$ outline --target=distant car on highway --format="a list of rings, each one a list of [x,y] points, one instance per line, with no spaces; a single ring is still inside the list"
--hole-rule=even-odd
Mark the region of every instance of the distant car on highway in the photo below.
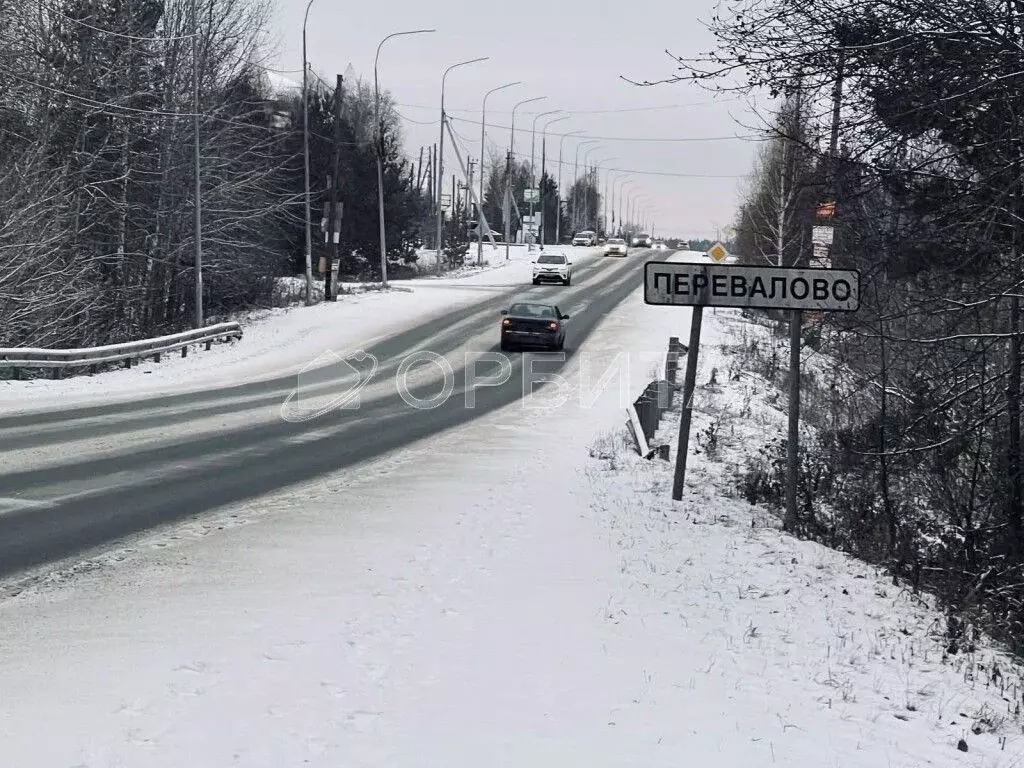
[[[666,244],[662,241],[655,241],[653,246],[654,250],[667,250]]]
[[[574,246],[579,246],[592,247],[597,245],[598,236],[596,232],[592,231],[580,231],[573,237],[572,244]]]
[[[547,302],[525,299],[514,301],[508,309],[502,311],[503,318],[501,324],[500,347],[504,352],[514,348],[539,347],[557,350],[563,349],[565,340],[565,322],[570,316],[561,312],[558,306]]]
[[[570,285],[572,274],[572,262],[564,255],[560,253],[541,253],[533,263],[532,268],[532,281],[535,286],[543,282],[558,282],[564,285]]]
[[[650,248],[652,245],[652,239],[649,234],[644,233],[640,233],[632,236],[632,246],[637,247]]]
[[[628,246],[626,242],[623,238],[610,238],[604,248],[603,253],[604,256],[628,256]]]

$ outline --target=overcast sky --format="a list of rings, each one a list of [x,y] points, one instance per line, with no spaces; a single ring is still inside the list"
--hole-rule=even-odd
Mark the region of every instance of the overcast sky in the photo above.
[[[656,210],[656,235],[714,238],[716,228],[732,224],[742,180],[749,172],[757,144],[734,137],[748,135],[751,121],[744,102],[717,96],[689,82],[639,88],[620,79],[655,80],[671,76],[677,65],[664,51],[690,56],[706,49],[713,41],[700,22],[708,18],[715,0],[631,0],[619,3],[596,3],[591,0],[554,0],[512,13],[508,5],[452,0],[382,0],[357,3],[313,0],[307,30],[308,57],[315,71],[330,82],[349,65],[372,83],[376,46],[386,34],[431,27],[437,32],[390,39],[380,53],[380,84],[394,95],[404,120],[405,151],[412,156],[438,140],[441,76],[446,66],[485,55],[491,60],[453,70],[447,79],[446,108],[472,157],[480,156],[480,107],[485,91],[515,80],[523,84],[491,95],[487,107],[487,152],[508,148],[512,105],[524,99],[545,96],[545,100],[521,106],[516,113],[516,156],[529,158],[534,115],[550,110],[563,110],[572,116],[548,127],[548,167],[555,176],[561,134],[582,130],[599,141],[590,153],[591,161],[609,159],[601,167],[629,171],[630,189],[646,196]],[[278,53],[276,66],[301,80],[302,23],[307,0],[274,0],[274,28]],[[577,138],[564,140],[563,191],[571,180]],[[537,119],[537,163],[539,168],[541,127],[555,115]],[[445,157],[445,178],[458,167],[450,150]]]

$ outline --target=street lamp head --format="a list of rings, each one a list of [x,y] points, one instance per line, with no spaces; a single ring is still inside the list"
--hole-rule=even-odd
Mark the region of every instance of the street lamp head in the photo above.
[[[534,116],[533,122],[533,126],[534,132],[536,129],[536,125],[539,118],[544,117],[549,115],[560,114],[563,110],[550,110],[545,112],[539,113]]]
[[[491,89],[485,93],[484,100],[484,105],[486,105],[486,99],[492,94],[499,91],[518,85],[522,84],[522,81],[514,81]]]
[[[377,58],[375,58],[375,69],[376,67],[376,63],[381,49],[386,42],[394,37],[411,35],[428,33],[432,33],[436,31],[436,29],[418,29],[416,30],[410,30],[392,33],[384,37],[379,44],[377,48]]]
[[[571,114],[567,113],[557,117],[553,118],[545,123],[542,130],[546,134],[548,127],[556,123],[561,121],[568,120],[571,116]]]
[[[459,62],[448,67],[444,72],[442,80],[446,77],[448,73],[452,71],[453,69],[471,64],[489,60],[490,57],[479,57],[473,59]]]
[[[512,114],[514,120],[515,113],[518,108],[526,104],[535,102],[546,99],[546,96],[540,96],[522,100],[513,106]]]

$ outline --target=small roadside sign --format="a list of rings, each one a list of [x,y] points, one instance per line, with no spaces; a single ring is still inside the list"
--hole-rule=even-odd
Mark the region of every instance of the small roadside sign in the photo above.
[[[537,188],[526,188],[524,191],[524,203],[534,203],[539,202],[540,196],[540,190]]]
[[[824,225],[820,226],[812,226],[812,242],[817,244],[832,245],[834,240],[834,228],[830,225]]]
[[[707,251],[707,255],[717,263],[723,263],[728,257],[728,251],[722,243],[717,242]]]

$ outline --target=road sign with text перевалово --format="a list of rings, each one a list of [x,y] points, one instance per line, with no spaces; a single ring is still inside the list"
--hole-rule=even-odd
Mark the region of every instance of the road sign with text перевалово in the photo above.
[[[665,262],[652,262],[645,263],[645,304],[662,305],[832,311],[856,311],[859,307],[859,272],[851,270],[815,269]]]

